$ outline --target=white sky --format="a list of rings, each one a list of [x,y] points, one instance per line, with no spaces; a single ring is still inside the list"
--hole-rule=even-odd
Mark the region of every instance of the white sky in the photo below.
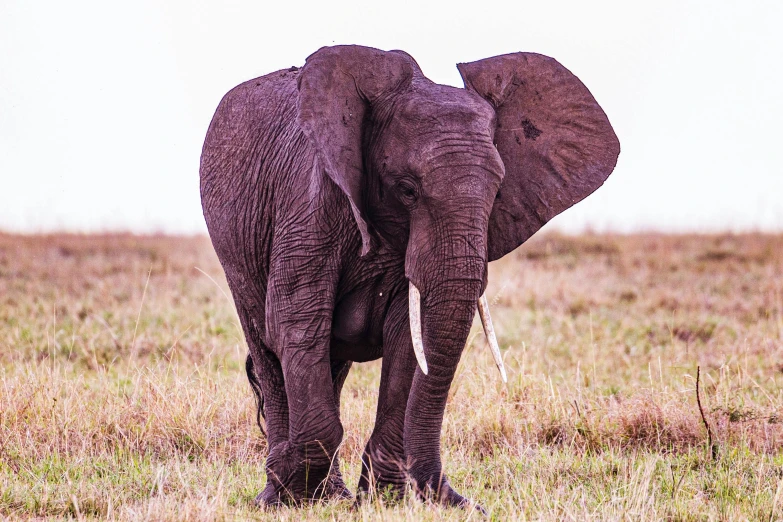
[[[232,1],[56,1],[2,0],[0,7],[0,229],[30,232],[64,229],[83,231],[110,230],[204,232],[198,192],[198,163],[203,138],[216,105],[226,90],[247,79],[302,62],[322,45],[353,43],[410,52],[433,81],[462,86],[455,64],[514,51],[533,51],[553,56],[580,77],[606,111],[620,139],[622,151],[617,168],[602,189],[552,222],[561,229],[701,231],[710,230],[783,229],[783,145],[783,35],[783,1],[555,1],[431,2],[373,1],[268,2]]]

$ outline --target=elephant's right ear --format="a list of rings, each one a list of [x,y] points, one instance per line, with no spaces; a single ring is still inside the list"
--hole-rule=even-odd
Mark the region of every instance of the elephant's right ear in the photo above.
[[[362,256],[370,252],[372,239],[366,218],[366,211],[363,199],[364,171],[362,148],[363,126],[373,103],[388,94],[407,87],[413,78],[414,70],[418,68],[413,59],[404,53],[390,52],[359,46],[323,47],[309,57],[298,78],[299,98],[298,122],[305,133],[314,144],[321,164],[329,176],[348,196],[362,239]]]

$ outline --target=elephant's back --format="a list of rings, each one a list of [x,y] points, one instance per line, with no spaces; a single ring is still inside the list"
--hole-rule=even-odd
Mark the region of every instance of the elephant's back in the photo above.
[[[296,121],[298,91],[296,83],[298,71],[292,68],[275,72],[243,83],[230,90],[222,99],[213,117],[202,150],[200,171],[202,207],[211,239],[228,277],[235,280],[233,285],[243,286],[251,278],[265,286],[268,257],[276,215],[288,192],[302,174],[311,170],[314,153]],[[256,252],[255,266],[247,266],[247,252]]]
[[[210,196],[210,183],[224,181],[244,182],[261,181],[255,178],[259,175],[269,174],[286,166],[275,164],[275,159],[282,159],[280,152],[294,147],[305,138],[296,121],[296,113],[298,92],[296,82],[298,70],[293,69],[281,70],[243,83],[233,88],[223,97],[216,110],[208,130],[202,151],[200,172],[202,187],[202,197]]]

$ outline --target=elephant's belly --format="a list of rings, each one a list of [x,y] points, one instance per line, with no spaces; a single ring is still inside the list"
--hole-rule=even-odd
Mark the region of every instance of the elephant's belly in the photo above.
[[[357,292],[344,297],[337,305],[334,312],[332,330],[331,355],[333,359],[351,360],[357,362],[371,361],[382,356],[382,333],[383,317],[377,317],[373,310],[378,310],[378,303],[371,298],[371,290]]]
[[[366,362],[382,358],[383,350],[381,345],[373,345],[351,342],[342,341],[333,337],[330,350],[330,358],[333,360],[346,360],[356,362]]]

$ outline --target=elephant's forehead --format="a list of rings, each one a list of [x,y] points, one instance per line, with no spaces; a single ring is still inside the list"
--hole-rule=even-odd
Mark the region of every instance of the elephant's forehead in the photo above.
[[[503,172],[502,162],[493,144],[490,129],[478,132],[460,126],[453,128],[449,125],[441,125],[437,128],[423,129],[419,132],[409,128],[400,135],[387,137],[384,156],[399,169],[417,173],[422,176],[441,168],[466,167],[479,167],[501,173]]]
[[[440,167],[448,167],[453,165],[494,167],[498,163],[497,152],[492,143],[494,128],[494,110],[485,102],[462,89],[431,84],[422,88],[414,89],[397,99],[389,121],[382,128],[382,157],[397,170],[408,170],[423,175]]]
[[[482,131],[489,128],[495,112],[484,102],[471,95],[463,89],[435,84],[428,84],[426,88],[412,89],[401,101],[396,117],[399,122],[422,133],[465,130]]]

